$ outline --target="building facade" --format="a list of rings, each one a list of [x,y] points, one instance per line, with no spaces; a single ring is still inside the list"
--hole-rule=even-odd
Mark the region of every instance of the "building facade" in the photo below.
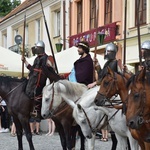
[[[31,47],[34,46],[37,41],[42,40],[45,42],[46,51],[48,54],[51,53],[51,49],[48,36],[48,31],[49,33],[51,42],[54,49],[54,51],[56,51],[55,44],[59,41],[62,30],[60,27],[61,25],[62,15],[61,5],[62,5],[60,0],[42,0],[42,7],[39,0],[35,0],[29,1],[31,0],[26,0],[20,4],[18,7],[11,11],[8,15],[1,19],[0,24],[0,45],[6,48],[10,48],[11,50],[16,51],[16,47],[15,38],[16,35],[21,35],[21,37],[23,37],[25,33],[25,49],[28,53],[29,57],[32,55],[31,52]],[[25,32],[24,31],[24,23],[26,19]],[[46,25],[44,24],[47,24],[48,30],[46,30]],[[22,46],[23,42],[20,45],[22,51]],[[43,8],[44,14],[43,16],[42,10]]]
[[[139,56],[137,24],[137,7],[139,6],[140,34],[141,43],[146,40],[150,39],[150,0],[141,0],[138,6],[138,0],[127,0],[126,20],[126,33],[125,32],[125,0],[42,0],[42,3],[45,16],[45,19],[44,18],[39,0],[25,0],[24,2],[6,16],[0,21],[0,45],[6,48],[9,48],[15,51],[16,49],[15,36],[19,34],[23,37],[24,31],[24,19],[26,14],[25,42],[26,48],[26,52],[30,50],[33,45],[39,40],[44,40],[46,47],[46,52],[49,54],[51,50],[48,37],[47,32],[45,25],[45,20],[48,25],[48,30],[50,34],[53,51],[56,52],[56,48],[55,44],[59,43],[63,44],[63,50],[68,48],[72,46],[76,46],[79,41],[83,40],[87,40],[90,44],[91,51],[95,52],[99,54],[103,55],[105,47],[109,42],[113,42],[117,44],[118,48],[117,59],[121,59],[122,61],[133,66],[137,69],[139,62]],[[96,34],[101,35],[105,34],[104,41],[99,43],[100,36]],[[126,34],[126,47],[124,49],[124,38]],[[126,56],[126,60],[124,61],[124,55]],[[30,51],[29,53],[29,57],[31,55]],[[22,44],[20,46],[22,49]]]
[[[117,59],[121,59],[122,61],[135,67],[135,72],[139,63],[138,37],[137,30],[137,14],[139,13],[140,35],[141,43],[146,40],[150,40],[150,0],[140,0],[140,4],[138,0],[126,0],[127,4],[126,6],[125,0],[72,0],[70,3],[71,14],[70,21],[70,36],[69,40],[70,46],[75,45],[81,40],[86,40],[90,43],[91,51],[95,51],[96,47],[96,53],[100,54],[104,54],[104,49],[107,43],[112,42],[117,43],[118,47]],[[95,47],[95,41],[97,32],[96,31],[98,27],[98,33],[105,33],[104,43]],[[126,30],[125,27],[125,15],[126,17]],[[124,41],[126,44],[126,51],[124,45]],[[126,43],[124,39],[126,33]],[[126,60],[124,61],[124,55],[126,56]],[[139,11],[136,11],[139,6]],[[125,7],[126,9],[126,16],[125,13]],[[98,8],[98,13],[97,11]]]

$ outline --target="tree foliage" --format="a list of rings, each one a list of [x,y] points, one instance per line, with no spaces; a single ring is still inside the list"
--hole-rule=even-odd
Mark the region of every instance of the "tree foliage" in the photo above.
[[[0,17],[2,17],[6,15],[19,5],[21,4],[21,1],[19,0],[0,0]]]

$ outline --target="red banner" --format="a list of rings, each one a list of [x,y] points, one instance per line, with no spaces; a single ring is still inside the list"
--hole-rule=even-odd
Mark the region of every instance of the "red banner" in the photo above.
[[[74,35],[69,37],[69,45],[70,47],[75,46],[77,46],[78,42],[83,41],[83,40],[89,42],[90,47],[94,47],[95,45],[96,33],[96,29],[94,29],[78,34]],[[98,27],[98,34],[105,34],[104,43],[111,41],[114,41],[116,38],[116,32],[117,28],[116,23],[117,22],[113,23],[100,27]]]

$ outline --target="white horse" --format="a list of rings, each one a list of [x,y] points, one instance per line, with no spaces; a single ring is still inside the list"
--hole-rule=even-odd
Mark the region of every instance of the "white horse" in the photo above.
[[[132,136],[127,126],[126,125],[126,119],[125,117],[120,110],[116,113],[117,110],[114,108],[103,107],[99,107],[95,106],[94,101],[95,96],[97,92],[98,88],[93,88],[93,90],[88,91],[84,93],[80,99],[80,103],[79,101],[78,104],[72,103],[72,101],[66,98],[64,98],[68,104],[72,106],[73,110],[73,116],[78,124],[79,124],[83,133],[85,137],[91,137],[93,133],[92,132],[91,128],[94,129],[99,126],[98,125],[98,124],[101,120],[103,116],[102,114],[106,114],[108,116],[109,124],[114,132],[118,141],[117,148],[119,150],[126,150],[128,149],[127,138],[128,136],[130,142],[131,150],[138,150],[138,143]],[[97,110],[101,110],[102,111],[97,111]],[[118,96],[116,99],[118,100]],[[90,122],[88,120],[89,118]],[[86,112],[86,116],[85,114]]]
[[[83,84],[70,82],[67,80],[60,80],[55,83],[54,83],[47,85],[43,88],[43,92],[42,103],[41,115],[45,118],[51,117],[52,114],[54,110],[56,110],[62,102],[64,97],[65,98],[71,99],[71,101],[69,103],[75,104],[76,100],[77,102],[81,97],[84,92],[85,94],[87,90],[89,91],[87,87]],[[88,150],[94,150],[95,136],[95,134],[91,136],[94,138],[87,138],[87,144]],[[99,112],[101,111],[99,110],[95,110]],[[97,87],[96,92],[98,89]],[[50,107],[51,105],[51,109]]]
[[[57,83],[46,86],[43,91],[42,110],[42,115],[49,115],[49,107],[52,100],[53,98],[53,107],[58,107],[62,100],[62,98],[70,105],[71,105],[74,110],[73,111],[73,116],[78,124],[79,124],[81,128],[84,135],[88,140],[88,149],[93,150],[94,148],[95,134],[92,133],[92,130],[99,126],[102,126],[99,123],[101,119],[103,113],[106,113],[109,117],[109,115],[108,111],[104,110],[104,108],[100,109],[95,109],[96,107],[94,103],[94,99],[99,87],[96,87],[92,89],[87,91],[87,89],[83,92],[85,92],[80,99],[80,104],[76,105],[74,102],[80,97],[78,96],[72,95],[74,88],[72,85],[72,89],[68,89],[68,84],[73,84],[71,83],[66,81],[62,81]],[[126,137],[129,136],[130,143],[131,147],[133,146],[132,150],[137,150],[136,147],[137,143],[132,137],[126,126],[125,118],[120,115],[118,124],[121,122],[124,122],[118,126],[116,130],[116,125],[114,129],[113,129],[114,125],[118,119],[115,115],[111,121],[110,119],[109,123],[112,124],[112,129],[119,132],[118,133],[117,139],[118,141],[118,149],[121,150],[125,150],[127,146],[127,142]],[[76,86],[75,91],[78,89],[79,90]],[[75,82],[73,85],[76,85]],[[89,138],[90,138],[92,139],[90,141]],[[88,117],[89,119],[86,118]]]

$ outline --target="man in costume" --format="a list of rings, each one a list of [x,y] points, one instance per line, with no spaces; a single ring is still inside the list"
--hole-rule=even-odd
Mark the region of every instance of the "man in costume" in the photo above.
[[[90,54],[89,55],[89,50],[90,50],[88,42],[84,41],[78,43],[78,54],[82,56],[77,60],[74,63],[74,67],[71,72],[69,76],[69,80],[73,82],[83,83],[83,84],[87,85],[93,82],[93,61]]]
[[[104,54],[104,59],[108,60],[107,61],[104,66],[102,70],[101,67],[97,60],[96,61],[96,69],[98,73],[98,80],[88,85],[88,88],[91,88],[95,86],[96,85],[100,85],[102,79],[107,72],[107,67],[109,66],[113,71],[117,72],[121,72],[121,68],[118,63],[118,60],[116,60],[116,54],[118,50],[118,48],[114,43],[110,43],[106,46]]]
[[[48,55],[45,52],[45,45],[43,41],[38,41],[34,47],[32,47],[32,52],[34,56],[36,54],[37,56],[34,61],[33,65],[31,66],[24,57],[23,59],[22,57],[22,60],[25,64],[26,66],[30,71],[35,70],[41,69],[42,66],[48,66],[46,67],[51,66],[55,71],[55,66],[53,61],[51,61],[48,59]],[[41,112],[42,98],[42,91],[43,87],[46,83],[46,78],[45,81],[43,81],[42,85],[36,86],[36,89],[32,89],[35,91],[34,94],[34,105],[33,112],[31,112],[31,115],[35,116],[39,116],[39,117],[41,116]],[[27,93],[28,95],[28,92]]]
[[[150,40],[146,40],[148,41],[144,41],[141,46],[141,50],[142,58],[145,60],[142,65],[144,66],[142,67],[146,67],[146,70],[149,71],[150,71]]]

